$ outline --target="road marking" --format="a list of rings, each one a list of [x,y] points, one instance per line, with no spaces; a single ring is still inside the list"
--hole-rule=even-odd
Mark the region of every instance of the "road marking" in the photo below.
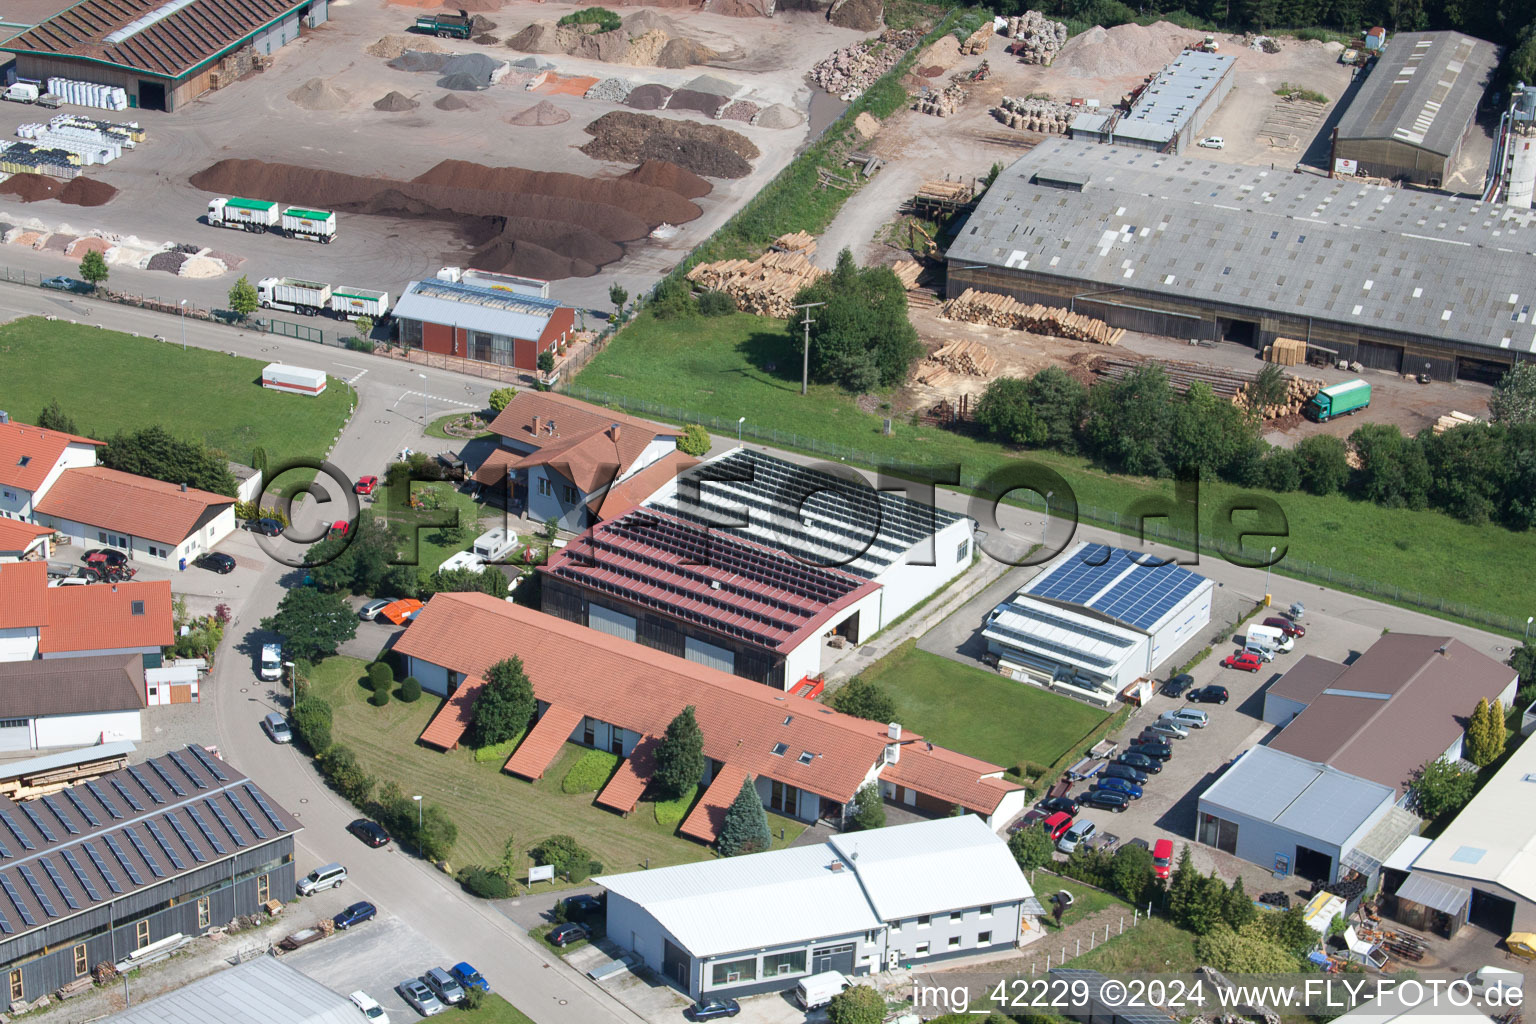
[[[348,378],[343,379],[350,386],[355,386],[359,380],[369,372],[367,369],[361,369],[359,372]]]
[[[430,401],[457,406],[468,409],[480,409],[479,405],[446,398],[422,392],[408,390],[402,393],[402,398],[408,397],[423,398]]]

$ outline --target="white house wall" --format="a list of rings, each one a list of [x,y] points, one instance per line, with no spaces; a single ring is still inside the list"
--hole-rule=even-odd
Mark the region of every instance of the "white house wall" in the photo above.
[[[1150,676],[1190,640],[1195,638],[1211,621],[1214,583],[1206,579],[1179,603],[1153,635],[1143,672]]]
[[[676,450],[677,435],[673,434],[659,435],[650,442],[633,463],[627,472],[617,479],[624,480],[648,467]]]
[[[19,628],[0,629],[0,662],[20,661],[31,660],[37,657],[39,640],[37,629],[29,627],[17,627]]]
[[[807,638],[786,655],[784,671],[784,684],[786,689],[794,686],[807,677],[820,675],[822,654],[824,642],[820,634]]]
[[[96,466],[96,446],[72,443],[68,445],[55,464],[36,490],[30,492],[10,487],[0,488],[0,512],[22,520],[33,521],[33,509],[36,502],[42,498],[65,469]]]
[[[140,741],[142,737],[139,710],[50,716],[33,719],[33,746],[40,749],[56,747],[78,747],[97,743],[123,740]]]
[[[212,519],[177,545],[126,535],[94,525],[44,515],[38,520],[71,537],[85,549],[113,542],[102,537],[103,533],[126,539],[126,544],[120,545],[133,561],[174,570],[179,568],[180,560],[185,558],[189,566],[196,557],[208,551],[236,529],[233,505],[226,507]]]
[[[927,541],[920,542],[874,579],[882,585],[879,595],[879,619],[867,635],[895,620],[970,566],[974,547],[973,522],[967,518],[961,518],[938,531],[931,545]],[[866,628],[861,617],[861,633]],[[929,565],[915,564],[918,562],[933,562]]]

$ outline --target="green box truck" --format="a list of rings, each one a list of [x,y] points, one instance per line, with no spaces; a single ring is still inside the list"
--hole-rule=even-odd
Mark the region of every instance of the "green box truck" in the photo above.
[[[417,18],[414,27],[417,32],[445,38],[469,39],[472,31],[472,18],[467,11],[461,9],[455,14],[443,14],[432,16],[422,16]]]
[[[1354,413],[1370,405],[1371,391],[1370,384],[1360,378],[1323,389],[1316,394],[1304,409],[1307,417],[1321,424],[1339,416]]]

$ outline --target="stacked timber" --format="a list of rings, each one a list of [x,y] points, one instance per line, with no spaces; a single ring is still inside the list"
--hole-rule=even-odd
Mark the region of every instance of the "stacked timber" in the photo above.
[[[688,280],[706,289],[720,291],[732,296],[741,311],[784,319],[792,317],[794,299],[802,289],[814,283],[827,272],[811,264],[804,252],[779,252],[771,251],[754,260],[731,260],[697,265],[687,273]]]
[[[1260,418],[1267,421],[1301,413],[1304,408],[1324,385],[1322,380],[1291,377],[1286,377],[1286,392],[1280,403],[1260,406],[1255,409]],[[1252,382],[1246,382],[1233,398],[1233,404],[1251,408],[1252,402],[1248,392]]]
[[[1065,309],[1021,302],[1008,296],[968,289],[957,298],[945,303],[941,315],[948,319],[1007,328],[1113,346],[1124,336],[1124,329],[1112,327],[1098,319],[1073,313]]]
[[[1463,425],[1482,422],[1480,418],[1454,410],[1439,417],[1433,428],[1433,432],[1437,435]]]
[[[1182,395],[1195,382],[1203,383],[1218,397],[1227,399],[1233,404],[1247,408],[1251,407],[1249,392],[1254,382],[1254,375],[1192,362],[1153,360],[1161,366],[1172,388]],[[1286,392],[1280,402],[1259,407],[1256,411],[1262,419],[1268,420],[1299,413],[1323,385],[1322,381],[1290,377],[1286,377]],[[1113,380],[1120,380],[1149,361],[1131,358],[1095,356],[1090,367],[1095,373]]]
[[[817,244],[815,237],[806,231],[799,231],[782,235],[776,239],[770,248],[775,251],[786,252],[799,252],[808,257],[812,256],[816,250]]]
[[[960,54],[965,55],[971,55],[984,53],[994,33],[994,23],[989,20],[960,44]]]
[[[974,184],[958,180],[932,180],[923,182],[915,194],[915,199],[920,202],[965,204],[974,197]]]
[[[906,290],[910,290],[914,288],[918,279],[922,272],[922,265],[913,260],[909,259],[903,259],[894,264],[890,268]]]
[[[1264,353],[1265,360],[1284,366],[1302,365],[1306,362],[1307,345],[1305,341],[1289,338],[1277,337],[1273,343],[1265,348]]]
[[[918,383],[934,387],[943,387],[954,381],[956,375],[943,365],[932,361],[925,361],[919,364],[914,374],[914,378]]]
[[[996,360],[984,344],[965,340],[954,340],[947,343],[929,358],[952,372],[970,376],[989,377],[996,371],[997,365]]]

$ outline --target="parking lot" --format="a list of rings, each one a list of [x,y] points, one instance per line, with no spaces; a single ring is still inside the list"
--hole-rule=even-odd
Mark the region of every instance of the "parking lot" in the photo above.
[[[420,1017],[394,989],[402,980],[419,976],[432,967],[450,967],[462,960],[475,961],[471,950],[449,953],[430,943],[400,918],[381,908],[377,918],[285,955],[283,961],[344,995],[361,989],[376,1000],[395,1021],[411,1021]],[[337,910],[351,897],[340,897]],[[308,910],[310,900],[301,905]]]

